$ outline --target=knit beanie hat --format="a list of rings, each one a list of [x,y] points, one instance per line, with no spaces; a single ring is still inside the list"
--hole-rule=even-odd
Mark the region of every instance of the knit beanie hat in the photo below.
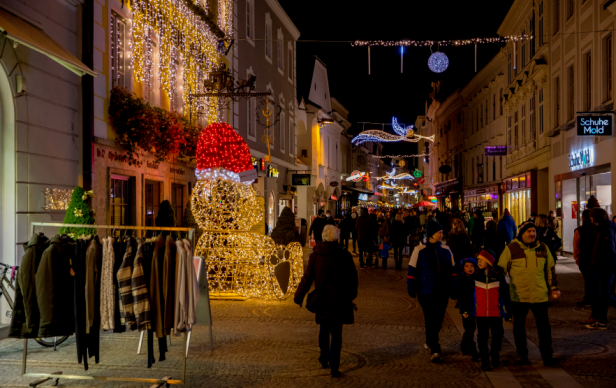
[[[529,229],[534,227],[536,231],[536,226],[533,222],[529,221],[528,221],[524,223],[519,227],[517,238],[517,239],[521,241],[522,239],[522,235]]]
[[[433,221],[428,221],[426,225],[426,234],[428,238],[428,239],[434,235],[436,233],[443,230],[443,228],[440,223]]]
[[[477,266],[477,260],[473,258],[464,258],[466,259],[462,259],[460,263],[460,272],[464,272],[464,265],[467,263],[472,263],[476,268]]]
[[[483,259],[488,262],[490,266],[494,266],[496,260],[494,252],[488,249],[484,249],[480,253],[479,252],[478,259]]]

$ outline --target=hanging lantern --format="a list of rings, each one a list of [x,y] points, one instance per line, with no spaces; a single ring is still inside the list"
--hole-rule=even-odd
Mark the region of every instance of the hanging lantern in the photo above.
[[[429,58],[428,62],[428,66],[433,72],[437,73],[441,73],[445,71],[448,67],[449,63],[448,57],[444,53],[440,52],[434,52]]]

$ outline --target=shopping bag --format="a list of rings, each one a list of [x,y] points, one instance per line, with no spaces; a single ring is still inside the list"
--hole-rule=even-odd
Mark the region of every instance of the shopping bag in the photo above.
[[[402,255],[405,256],[410,256],[411,252],[410,253],[410,248],[409,246],[405,246],[403,249]]]
[[[310,240],[309,245],[310,248],[314,248],[316,246],[316,242],[314,238],[311,236]]]

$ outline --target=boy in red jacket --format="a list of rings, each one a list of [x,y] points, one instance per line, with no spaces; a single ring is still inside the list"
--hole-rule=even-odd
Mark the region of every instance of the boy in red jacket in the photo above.
[[[479,269],[473,277],[475,285],[471,298],[472,306],[464,306],[463,311],[472,311],[472,315],[476,317],[478,332],[477,340],[481,359],[482,370],[489,371],[500,366],[500,351],[504,334],[503,319],[510,320],[511,313],[509,288],[501,269],[495,265],[496,259],[492,251],[483,249],[478,256],[478,265]],[[491,350],[488,346],[488,342],[490,331],[492,335]]]

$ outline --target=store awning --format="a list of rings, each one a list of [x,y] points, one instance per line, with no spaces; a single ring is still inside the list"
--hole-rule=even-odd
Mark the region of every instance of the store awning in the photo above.
[[[0,30],[10,39],[14,41],[46,55],[80,76],[88,74],[96,77],[96,73],[89,68],[63,47],[55,41],[41,29],[19,17],[1,8],[0,9]]]

